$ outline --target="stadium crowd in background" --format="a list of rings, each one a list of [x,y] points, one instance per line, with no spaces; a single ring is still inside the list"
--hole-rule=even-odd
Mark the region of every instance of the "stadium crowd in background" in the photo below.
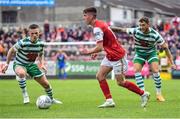
[[[54,26],[49,23],[46,19],[44,25],[41,26],[43,30],[41,31],[43,31],[41,35],[42,39],[47,42],[67,42],[90,41],[94,41],[91,28],[86,28],[78,26],[76,27],[68,27],[68,28],[60,26]],[[172,54],[174,58],[174,61],[179,55],[180,57],[180,18],[176,17],[171,20],[162,21],[156,24],[154,27],[163,37],[168,43]],[[0,28],[0,61],[2,61],[6,60],[6,57],[8,49],[14,45],[18,40],[26,36],[27,36],[27,28],[15,27],[13,28]],[[132,59],[134,55],[134,41],[132,37],[127,35],[126,33],[118,33],[116,34],[121,43],[125,48],[127,51],[129,60],[133,60]],[[78,59],[78,53],[74,52],[79,48],[72,46],[63,46],[68,55],[70,60],[74,60]],[[50,47],[45,54],[49,57],[55,53],[53,53],[49,52]],[[82,58],[87,59],[86,57],[81,58],[84,59]],[[84,46],[80,46],[78,47],[82,47]],[[70,51],[71,53],[67,53]]]

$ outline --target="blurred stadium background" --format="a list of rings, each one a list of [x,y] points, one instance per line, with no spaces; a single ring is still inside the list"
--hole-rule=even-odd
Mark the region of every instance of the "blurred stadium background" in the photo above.
[[[180,18],[180,0],[133,0],[135,1],[129,0],[76,0],[72,2],[72,0],[0,0],[0,63],[2,67],[2,65],[6,59],[7,52],[10,47],[20,39],[25,36],[27,36],[27,28],[29,24],[33,23],[37,23],[41,26],[42,34],[41,38],[47,43],[45,51],[46,64],[48,69],[48,76],[56,77],[57,73],[56,58],[57,51],[61,49],[66,53],[68,57],[66,70],[69,78],[76,76],[94,78],[95,74],[98,69],[99,61],[103,57],[103,53],[99,54],[98,59],[92,62],[89,56],[84,56],[80,55],[78,49],[85,47],[91,47],[95,45],[92,34],[92,29],[85,26],[82,20],[82,10],[87,6],[96,6],[98,10],[98,18],[104,20],[110,25],[126,27],[132,27],[138,25],[138,19],[143,16],[149,17],[154,28],[160,32],[160,33],[168,43],[171,51],[174,57],[174,59],[178,67],[178,71],[173,71],[169,68],[168,61],[165,54],[161,51],[159,55],[161,58],[160,63],[162,67],[162,77],[165,79],[171,79],[171,75],[174,78],[180,78]],[[128,54],[129,69],[126,75],[130,77],[134,75],[134,72],[132,66],[132,59],[134,55],[134,42],[132,38],[124,33],[119,33],[121,34],[116,34],[123,45],[126,49]],[[147,77],[149,76],[150,72],[147,64],[143,71],[143,75]],[[0,74],[2,76],[14,76],[11,65],[6,75]]]
[[[32,103],[28,106],[22,106],[20,90],[15,80],[3,80],[6,79],[15,79],[15,75],[12,69],[12,61],[6,74],[0,73],[0,118],[18,117],[44,117],[48,118],[61,117],[73,117],[78,118],[87,117],[91,118],[102,117],[110,118],[115,117],[130,118],[128,117],[145,118],[173,118],[180,117],[179,110],[180,105],[179,100],[180,98],[177,92],[179,92],[179,80],[174,79],[180,79],[180,0],[0,0],[0,71],[5,61],[8,50],[20,39],[28,35],[28,26],[33,23],[36,23],[40,25],[42,33],[41,38],[46,42],[45,53],[46,64],[48,71],[47,73],[48,79],[57,79],[55,80],[50,80],[57,98],[61,99],[65,102],[62,106],[54,105],[50,110],[42,111],[35,109],[35,100],[42,92],[39,85],[36,85],[34,81],[29,80],[27,81]],[[109,80],[110,87],[112,87],[112,93],[117,103],[117,108],[114,109],[100,110],[95,107],[102,102],[104,96],[99,96],[101,93],[94,77],[99,67],[100,61],[104,56],[103,52],[98,55],[97,60],[91,60],[89,56],[80,55],[79,49],[86,47],[93,47],[95,44],[92,33],[92,29],[88,27],[83,23],[82,16],[82,10],[88,6],[95,6],[98,10],[98,19],[106,21],[109,25],[125,27],[133,27],[138,25],[138,19],[143,16],[146,16],[150,18],[152,26],[159,32],[168,43],[175,62],[177,66],[177,70],[172,70],[169,65],[165,52],[159,52],[161,72],[161,76],[163,80],[163,91],[168,100],[164,103],[160,104],[155,100],[153,81],[149,79],[145,81],[148,90],[153,95],[147,112],[143,112],[141,108],[137,106],[138,97],[132,94],[130,96],[128,91],[121,90],[113,84],[115,82]],[[129,68],[126,74],[127,78],[134,78],[134,72],[132,60],[134,55],[134,42],[133,38],[124,33],[116,33],[118,38],[128,53],[128,62]],[[67,79],[84,79],[75,81],[69,80],[58,81],[57,72],[58,74],[56,54],[59,50],[63,50],[68,56],[66,63]],[[145,78],[151,79],[150,74],[152,74],[147,63],[143,69],[142,73]],[[113,75],[108,77],[113,79]],[[95,80],[86,80],[88,79],[93,79]]]

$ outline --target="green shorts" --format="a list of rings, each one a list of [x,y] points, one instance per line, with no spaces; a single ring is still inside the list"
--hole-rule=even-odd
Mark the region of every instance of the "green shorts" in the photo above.
[[[45,74],[38,68],[37,64],[28,64],[26,65],[14,63],[13,65],[13,69],[15,72],[15,68],[18,66],[22,66],[20,67],[24,68],[28,75],[34,78],[34,77],[38,77],[37,78],[42,76]]]
[[[159,61],[158,57],[156,53],[152,53],[148,55],[142,55],[136,54],[133,60],[134,63],[138,63],[139,64],[144,65],[146,61],[150,64],[153,62],[158,62]]]

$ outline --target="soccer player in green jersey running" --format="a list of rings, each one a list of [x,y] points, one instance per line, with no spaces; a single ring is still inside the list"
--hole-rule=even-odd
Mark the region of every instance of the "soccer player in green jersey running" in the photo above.
[[[135,79],[137,84],[141,89],[145,90],[145,88],[143,78],[141,74],[141,71],[143,66],[146,61],[149,63],[152,71],[153,77],[155,83],[156,89],[156,96],[157,100],[162,102],[166,100],[165,99],[162,95],[161,90],[161,80],[159,72],[159,66],[158,62],[157,49],[156,50],[157,45],[164,49],[168,57],[171,64],[172,68],[176,69],[176,67],[173,61],[173,58],[169,50],[168,45],[159,33],[152,28],[150,27],[149,20],[147,17],[142,17],[139,21],[139,27],[133,28],[128,28],[112,27],[110,28],[114,31],[121,32],[125,32],[130,35],[134,35],[133,36],[135,40],[135,56],[133,62],[134,62],[135,74]]]
[[[53,98],[53,94],[52,89],[45,75],[35,63],[35,60],[38,59],[40,63],[41,69],[45,70],[46,72],[46,69],[44,65],[44,53],[43,55],[44,43],[39,39],[40,31],[39,26],[35,24],[33,24],[29,26],[29,37],[25,37],[25,38],[20,40],[8,51],[6,64],[4,66],[2,69],[2,72],[5,73],[8,68],[10,62],[12,58],[13,54],[15,54],[15,60],[13,65],[13,69],[16,74],[16,77],[19,83],[20,88],[22,89],[23,99],[24,104],[29,103],[29,97],[27,92],[26,83],[26,78],[27,74],[32,77],[44,88],[47,95],[52,99],[52,103],[57,103],[61,104],[62,102],[57,100]]]

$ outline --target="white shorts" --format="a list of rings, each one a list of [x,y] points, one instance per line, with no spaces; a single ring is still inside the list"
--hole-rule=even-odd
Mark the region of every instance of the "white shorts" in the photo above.
[[[109,61],[105,56],[101,63],[101,65],[109,67],[112,67],[114,72],[114,74],[122,74],[126,72],[128,68],[128,64],[125,57],[124,57],[121,59],[117,61]]]

